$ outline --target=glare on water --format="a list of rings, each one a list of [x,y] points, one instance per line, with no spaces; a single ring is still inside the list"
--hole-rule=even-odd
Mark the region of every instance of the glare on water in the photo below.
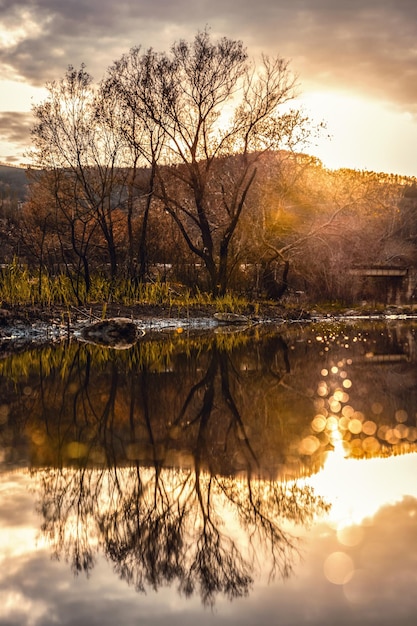
[[[60,346],[16,355],[0,362],[2,397],[0,404],[0,623],[44,624],[48,613],[52,620],[79,625],[89,622],[92,606],[101,624],[138,624],[138,614],[149,616],[149,624],[182,623],[260,625],[275,623],[278,608],[282,624],[333,626],[335,617],[354,616],[357,623],[384,624],[392,618],[404,626],[417,609],[414,593],[417,498],[416,371],[409,328],[386,334],[371,330],[308,328],[282,332],[220,334],[195,340],[175,331],[175,340],[144,343],[122,354],[83,345]],[[116,602],[117,620],[102,599],[109,596]],[[363,620],[365,607],[376,621]],[[216,603],[216,611],[206,612],[204,606]],[[76,606],[80,614],[64,620]],[[405,620],[398,619],[398,602]]]

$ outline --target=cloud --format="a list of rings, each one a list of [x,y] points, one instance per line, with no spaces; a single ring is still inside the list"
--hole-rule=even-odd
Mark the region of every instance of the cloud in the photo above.
[[[4,112],[0,111],[0,140],[7,141],[11,143],[28,143],[30,140],[30,130],[33,123],[33,118],[30,113],[18,112]]]
[[[168,50],[174,41],[183,38],[190,40],[198,30],[210,27],[213,37],[226,36],[243,40],[251,56],[264,52],[291,60],[291,69],[299,76],[300,92],[343,92],[357,98],[378,100],[381,106],[398,116],[409,113],[417,119],[417,5],[416,0],[351,0],[348,4],[329,0],[203,0],[121,0],[115,4],[113,0],[0,0],[0,78],[40,87],[49,81],[62,78],[69,64],[78,67],[84,62],[88,71],[97,82],[104,76],[107,68],[133,46],[152,47],[158,50]],[[3,113],[0,122],[0,160],[22,160],[22,154],[29,142],[29,118]],[[347,128],[352,128],[352,120],[346,119]],[[6,155],[5,151],[14,154],[14,158]],[[359,118],[352,129],[358,128]],[[23,96],[18,102],[27,102]]]
[[[31,141],[31,129],[34,120],[31,113],[21,112],[0,111],[0,161],[4,163],[14,163],[19,164],[25,160],[24,156],[30,145]]]
[[[158,2],[125,0],[115,3],[110,0],[70,0],[64,3],[58,3],[53,0],[16,0],[3,0],[2,17],[0,23],[8,34],[0,50],[0,62],[7,77],[19,76],[37,85],[61,76],[69,64],[78,65],[84,61],[91,72],[99,79],[108,65],[131,47],[143,43],[147,46],[170,45],[174,39],[188,35],[186,23],[190,24],[190,33],[194,33],[202,18],[194,4],[186,0],[163,0]]]
[[[1,22],[9,35],[0,50],[0,63],[7,74],[20,76],[37,85],[62,76],[68,64],[78,65],[84,61],[89,71],[98,79],[102,77],[107,66],[133,45],[153,46],[157,49],[166,49],[177,38],[190,38],[198,30],[210,24],[214,34],[221,34],[242,39],[251,51],[274,53],[293,59],[293,69],[300,74],[301,84],[327,83],[330,87],[361,91],[397,104],[406,109],[414,109],[417,93],[417,5],[414,0],[352,0],[348,3],[336,3],[332,0],[293,0],[290,4],[285,0],[215,0],[196,3],[188,0],[125,0],[115,3],[111,0],[73,0],[58,3],[54,0],[1,0]]]

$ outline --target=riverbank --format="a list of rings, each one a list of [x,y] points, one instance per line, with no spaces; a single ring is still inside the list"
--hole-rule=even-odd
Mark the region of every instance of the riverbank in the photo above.
[[[12,345],[55,340],[76,335],[80,329],[99,320],[122,317],[131,320],[144,332],[157,331],[175,328],[208,329],[238,322],[243,325],[262,324],[305,323],[323,321],[378,319],[417,319],[417,306],[360,306],[353,308],[344,308],[334,305],[310,307],[310,309],[285,306],[269,302],[260,302],[242,307],[236,315],[236,319],[219,319],[217,307],[213,304],[168,307],[168,306],[143,303],[125,306],[114,303],[104,305],[95,303],[82,307],[53,305],[48,307],[25,305],[12,306],[5,304],[0,308],[0,353],[12,349]]]

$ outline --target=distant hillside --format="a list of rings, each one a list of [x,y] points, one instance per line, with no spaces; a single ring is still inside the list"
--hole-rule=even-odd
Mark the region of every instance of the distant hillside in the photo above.
[[[7,187],[10,194],[17,196],[19,201],[24,201],[26,194],[26,189],[27,183],[26,170],[23,168],[0,164],[0,187]]]

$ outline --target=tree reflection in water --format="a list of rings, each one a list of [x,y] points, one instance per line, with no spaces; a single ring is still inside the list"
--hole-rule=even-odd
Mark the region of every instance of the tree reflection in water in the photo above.
[[[415,354],[409,328],[406,341],[394,342],[391,334],[377,326],[359,334],[355,329],[311,326],[302,331],[291,326],[281,335],[273,330],[257,328],[239,335],[211,334],[193,338],[180,333],[164,340],[144,339],[129,351],[119,352],[74,343],[27,352],[0,361],[2,401],[0,427],[0,453],[9,464],[25,460],[34,474],[44,533],[57,557],[66,557],[75,571],[91,572],[98,553],[103,552],[121,577],[139,590],[175,583],[182,594],[199,593],[205,603],[211,604],[219,593],[231,598],[249,593],[258,564],[270,562],[270,575],[288,576],[298,553],[297,541],[284,530],[287,521],[305,524],[327,509],[326,503],[308,488],[299,488],[293,479],[319,470],[334,435],[341,436],[353,455],[370,454],[368,425],[372,422],[379,453],[387,454],[416,446]],[[388,440],[388,429],[399,434]],[[379,357],[368,363],[370,351]],[[377,402],[384,410],[376,414]]]
[[[101,550],[114,565],[115,572],[141,592],[149,585],[155,589],[167,584],[176,584],[180,593],[188,596],[198,591],[205,605],[213,603],[217,594],[222,593],[230,599],[249,594],[257,561],[266,558],[271,562],[270,576],[289,576],[298,551],[296,539],[282,529],[284,520],[306,524],[328,507],[310,488],[259,479],[215,476],[202,471],[141,467],[137,464],[127,468],[116,467],[103,469],[71,468],[40,470],[35,472],[39,502],[39,510],[43,518],[42,533],[46,536],[56,558],[65,557],[76,573],[83,571],[88,574],[94,566],[96,554]]]
[[[113,563],[117,574],[140,591],[174,583],[183,595],[199,594],[205,604],[212,604],[219,593],[231,599],[248,594],[260,563],[270,562],[270,576],[288,577],[298,553],[297,540],[283,529],[285,521],[307,524],[328,505],[308,487],[276,480],[276,467],[268,462],[275,456],[282,465],[291,435],[291,427],[284,436],[282,425],[268,431],[258,419],[265,416],[265,389],[274,390],[290,371],[286,344],[282,338],[273,334],[253,352],[253,345],[248,349],[243,338],[234,340],[234,350],[228,350],[227,338],[219,336],[196,344],[197,358],[184,357],[183,350],[160,357],[167,345],[159,345],[146,356],[132,352],[127,363],[117,353],[98,353],[89,346],[69,346],[58,362],[42,361],[40,381],[33,380],[21,410],[22,424],[31,437],[32,457],[33,472],[44,533],[56,558],[66,558],[75,572],[90,572],[100,551]]]

